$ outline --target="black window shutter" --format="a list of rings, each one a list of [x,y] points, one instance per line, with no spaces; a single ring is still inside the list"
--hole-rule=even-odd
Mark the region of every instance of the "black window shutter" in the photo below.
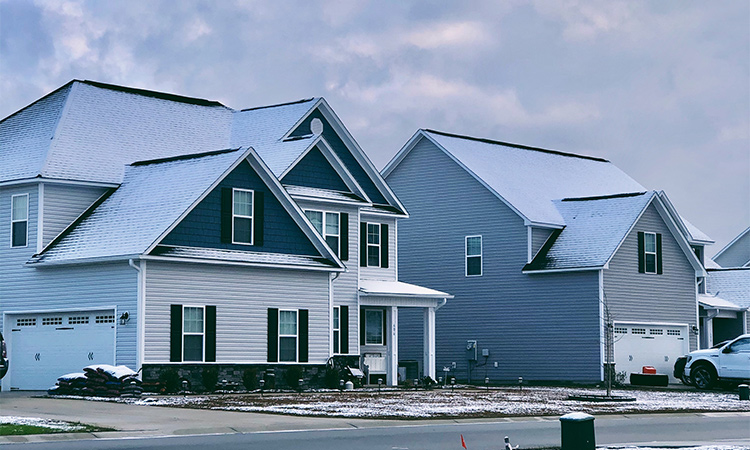
[[[383,268],[389,268],[389,258],[388,260],[389,252],[389,241],[388,224],[381,224],[380,228],[381,232],[381,265],[379,265]]]
[[[232,243],[232,219],[233,197],[233,192],[231,188],[221,188],[221,243]]]
[[[638,238],[638,273],[645,273],[645,264],[644,241],[644,232],[638,232],[637,236]]]
[[[268,308],[268,315],[267,350],[267,362],[278,362],[278,308]]]
[[[264,193],[256,191],[254,193],[254,209],[253,213],[254,215],[253,219],[254,233],[254,245],[259,246],[263,246],[264,236]]]
[[[299,309],[298,312],[298,322],[299,320],[298,329],[298,362],[308,362],[308,309]]]
[[[663,274],[662,255],[662,234],[656,234],[656,252],[657,274]]]
[[[348,213],[341,213],[339,217],[340,217],[340,222],[339,226],[340,232],[340,254],[339,256],[342,261],[348,261],[349,255],[349,217]]]
[[[349,350],[349,327],[348,306],[340,306],[340,315],[339,319],[340,333],[340,352],[343,354],[348,354]]]
[[[366,344],[365,337],[365,310],[362,308],[360,308],[360,322],[359,326],[360,330],[360,345],[364,345]]]
[[[205,327],[205,362],[216,362],[216,306],[208,305],[205,308],[206,322]]]
[[[367,260],[368,262],[367,253],[367,222],[361,222],[360,225],[360,267],[367,267]]]
[[[176,304],[171,305],[170,328],[170,362],[182,362],[182,305]]]
[[[383,345],[387,345],[387,336],[389,329],[387,326],[387,317],[386,310],[383,310],[382,315],[382,335],[383,339],[382,340]]]

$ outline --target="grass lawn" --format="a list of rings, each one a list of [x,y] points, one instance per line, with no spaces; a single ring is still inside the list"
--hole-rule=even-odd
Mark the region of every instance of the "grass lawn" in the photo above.
[[[53,424],[49,424],[42,421],[37,424],[7,423],[0,423],[0,436],[28,435],[41,434],[68,433],[79,433],[105,431],[115,431],[112,429],[99,427],[77,423],[66,423],[56,422]]]

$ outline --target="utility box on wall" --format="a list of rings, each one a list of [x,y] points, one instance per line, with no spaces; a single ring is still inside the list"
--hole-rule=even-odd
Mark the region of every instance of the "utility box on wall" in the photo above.
[[[477,341],[475,340],[467,340],[466,347],[466,357],[468,361],[477,361]]]

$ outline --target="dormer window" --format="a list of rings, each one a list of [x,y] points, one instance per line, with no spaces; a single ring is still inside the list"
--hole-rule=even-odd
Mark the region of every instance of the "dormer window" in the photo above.
[[[28,243],[28,212],[29,194],[21,194],[11,196],[11,247],[26,247]]]
[[[638,232],[638,259],[639,273],[654,274],[662,274],[662,235],[658,233],[646,232]]]
[[[238,189],[236,188],[232,190],[233,196],[232,221],[232,243],[237,244],[242,244],[253,245],[253,202],[254,192],[251,190]]]

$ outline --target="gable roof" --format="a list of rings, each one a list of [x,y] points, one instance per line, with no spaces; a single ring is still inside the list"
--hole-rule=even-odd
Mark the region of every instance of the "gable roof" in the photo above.
[[[553,202],[566,224],[564,228],[553,233],[531,262],[523,268],[524,272],[580,270],[605,269],[646,209],[653,204],[698,275],[705,275],[703,268],[666,208],[663,204],[657,192],[650,191],[604,196],[560,199]]]
[[[134,163],[127,167],[122,184],[106,198],[94,205],[39,254],[34,256],[29,263],[67,263],[138,257],[152,251],[165,236],[226,176],[243,161],[248,161],[318,250],[322,258],[330,261],[329,267],[342,268],[342,264],[321,239],[299,209],[251,148],[243,149],[231,149]]]
[[[551,150],[422,129],[416,133],[382,171],[386,178],[409,153],[421,139],[428,139],[465,170],[524,219],[527,225],[534,225],[559,228],[565,225],[564,219],[552,201],[562,198],[612,195],[627,192],[642,192],[646,189],[607,160]]]
[[[738,266],[743,267],[750,267],[750,227],[748,227],[723,248],[715,254],[712,260],[723,267],[734,267]]]

